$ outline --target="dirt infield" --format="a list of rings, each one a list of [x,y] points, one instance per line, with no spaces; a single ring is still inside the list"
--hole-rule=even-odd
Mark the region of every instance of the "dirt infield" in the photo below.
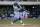
[[[10,25],[6,25],[0,24],[0,27],[40,27],[40,25],[23,25],[25,26],[21,25],[15,25],[17,24]]]
[[[23,27],[40,27],[40,25],[26,25]]]

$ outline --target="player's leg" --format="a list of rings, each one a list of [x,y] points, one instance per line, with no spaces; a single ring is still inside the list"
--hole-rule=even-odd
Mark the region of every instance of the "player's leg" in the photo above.
[[[23,20],[21,19],[23,19],[22,14],[20,14],[20,18],[19,19],[21,24],[23,24]]]
[[[18,14],[14,16],[14,20],[13,23],[17,22],[19,19],[19,15]]]

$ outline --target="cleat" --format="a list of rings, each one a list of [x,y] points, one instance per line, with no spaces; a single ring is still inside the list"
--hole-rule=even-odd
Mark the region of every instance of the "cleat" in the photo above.
[[[10,23],[13,24],[13,22]]]

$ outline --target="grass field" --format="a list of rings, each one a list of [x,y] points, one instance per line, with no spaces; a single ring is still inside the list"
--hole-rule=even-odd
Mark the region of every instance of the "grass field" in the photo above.
[[[27,19],[22,21],[24,22],[22,23],[27,24],[40,24],[40,19]],[[0,20],[0,24],[11,24],[11,21],[9,20]],[[16,21],[18,22],[15,22],[15,24],[21,24],[20,21]]]
[[[22,23],[27,24],[40,24],[40,19],[27,19],[22,21],[24,22]],[[20,24],[22,24],[18,21],[15,23]]]

